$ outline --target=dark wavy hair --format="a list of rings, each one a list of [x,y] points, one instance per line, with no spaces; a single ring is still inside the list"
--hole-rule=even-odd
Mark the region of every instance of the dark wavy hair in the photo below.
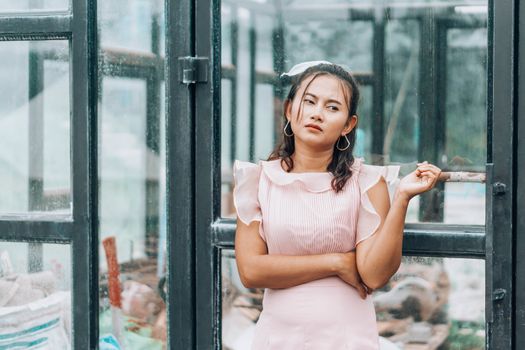
[[[298,76],[292,79],[292,84],[287,97],[284,103],[284,111],[293,100],[302,83],[309,78],[312,77],[305,88],[303,94],[299,111],[302,111],[304,94],[310,85],[317,77],[327,75],[335,77],[340,81],[348,108],[348,123],[353,115],[357,115],[357,108],[360,96],[359,87],[354,77],[346,70],[339,65],[331,64],[321,64],[310,67]],[[341,151],[336,147],[340,139],[334,144],[332,159],[326,170],[334,175],[331,185],[336,193],[340,192],[343,188],[347,181],[352,175],[351,167],[354,162],[353,150],[355,145],[357,125],[347,135],[350,145],[346,150]],[[271,153],[268,160],[281,159],[281,164],[285,161],[289,173],[293,169],[294,165],[291,157],[295,150],[295,144],[294,135],[289,137],[285,135],[283,130],[281,141]],[[283,125],[286,125],[287,120],[284,112],[283,115]]]

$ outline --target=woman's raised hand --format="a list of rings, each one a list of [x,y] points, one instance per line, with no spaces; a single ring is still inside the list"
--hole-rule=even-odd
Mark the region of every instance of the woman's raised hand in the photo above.
[[[413,197],[424,192],[428,191],[434,187],[438,180],[441,170],[441,169],[436,166],[425,161],[426,162],[418,163],[417,169],[406,176],[401,180],[398,186],[397,191],[398,194],[404,196],[409,200]]]
[[[356,260],[356,251],[340,254],[340,263],[337,269],[337,274],[343,281],[357,289],[358,292],[362,299],[366,299],[367,294],[371,294],[373,290],[367,287],[362,281],[357,269]]]

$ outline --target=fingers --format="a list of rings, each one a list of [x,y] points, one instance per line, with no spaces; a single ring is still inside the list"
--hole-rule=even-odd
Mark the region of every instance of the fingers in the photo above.
[[[433,165],[420,165],[422,166],[418,166],[416,170],[419,171],[428,171],[432,172],[436,174],[439,174],[441,171],[441,169]]]
[[[433,178],[432,179],[439,177],[437,176],[439,175],[431,171],[427,170],[423,171],[421,171],[417,172],[418,176],[423,177]]]
[[[441,169],[433,164],[428,163],[428,162],[425,161],[421,163],[417,163],[418,167],[417,166],[417,170],[429,170],[434,172],[437,173],[441,172]]]
[[[356,288],[359,294],[362,299],[366,299],[367,294],[367,290],[366,292],[365,288],[362,283],[358,283]]]
[[[437,169],[426,167],[421,167],[416,169],[416,173],[429,172],[437,176],[441,173],[441,171],[438,167]]]
[[[423,171],[418,174],[418,175],[420,178],[420,182],[424,184],[428,185],[429,188],[433,186],[437,181],[438,177],[435,173],[428,171]]]
[[[425,161],[421,163],[418,163],[418,166],[416,170],[416,175],[421,178],[423,182],[427,184],[434,185],[437,181],[441,173],[441,169],[434,165],[429,163]]]

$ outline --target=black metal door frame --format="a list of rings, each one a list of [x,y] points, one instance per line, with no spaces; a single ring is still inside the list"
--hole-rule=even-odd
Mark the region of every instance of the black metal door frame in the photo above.
[[[221,62],[220,45],[220,2],[216,0],[197,0],[195,4],[195,56],[209,57],[209,83],[196,86],[195,97],[195,171],[196,178],[195,195],[195,229],[196,265],[195,269],[196,277],[196,349],[215,349],[220,342],[220,314],[215,311],[220,309],[221,299],[221,291],[216,289],[217,283],[220,279],[220,260],[221,252],[215,241],[215,233],[216,221],[220,219],[221,192],[220,181],[220,147],[221,127],[220,123],[221,73],[220,66]]]
[[[195,118],[196,85],[192,84],[182,84],[179,72],[179,57],[195,56],[195,9],[196,3],[192,0],[180,0],[176,1],[165,1],[166,21],[166,58],[165,62],[166,80],[166,155],[167,225],[168,279],[168,349],[196,349],[196,303],[195,288],[196,280],[195,253],[195,227],[196,223],[195,198],[196,181],[195,164]]]
[[[518,213],[515,207],[514,177],[516,168],[514,143],[515,121],[515,88],[516,52],[515,41],[516,37],[515,24],[517,6],[519,2],[494,0],[489,2],[489,24],[488,28],[489,44],[488,111],[488,119],[486,210],[486,319],[487,338],[486,343],[488,349],[519,349],[513,339],[514,316],[514,262],[516,258],[514,254],[514,227],[513,223]]]
[[[524,132],[523,124],[516,130],[514,108],[517,102],[515,92],[517,54],[515,21],[518,1],[500,1],[490,0],[488,7],[488,128],[486,206],[486,227],[431,224],[407,225],[405,232],[404,255],[486,258],[486,305],[487,349],[518,349],[517,344],[524,344],[524,331],[520,335],[514,322],[520,320],[523,329],[525,297],[515,292],[514,285],[524,286],[524,280],[514,277],[515,267],[524,274],[525,263],[517,264],[513,242],[515,230],[514,224],[517,214],[515,203],[525,204],[523,197],[515,196],[517,190],[525,191],[525,181],[515,176],[524,173],[525,147],[521,142],[517,154],[515,144],[518,131]],[[195,157],[194,161],[195,181],[195,304],[195,349],[221,349],[221,315],[220,261],[222,249],[232,249],[235,235],[235,221],[220,218],[220,97],[221,68],[220,63],[220,0],[195,1],[195,55],[210,57],[210,82],[195,87]],[[525,239],[520,235],[517,240],[517,247],[525,248]],[[525,220],[522,215],[516,223],[525,232]],[[525,114],[521,108],[520,121],[525,125]],[[520,92],[521,101],[525,100],[523,88]],[[514,299],[520,308],[516,311]],[[522,7],[521,12],[525,19],[525,11]],[[522,38],[521,49],[525,48]],[[522,19],[521,28],[525,28]]]
[[[518,55],[515,55],[516,66],[514,68],[514,72],[517,82],[517,90],[514,96],[516,97],[516,127],[514,128],[515,146],[516,155],[514,164],[515,176],[514,190],[515,196],[515,205],[514,209],[515,217],[515,226],[514,230],[515,234],[515,247],[513,252],[515,265],[515,270],[513,275],[515,280],[513,298],[515,302],[513,315],[515,324],[513,331],[513,336],[515,349],[525,349],[525,260],[522,253],[525,252],[525,215],[523,215],[523,208],[525,208],[525,140],[523,136],[525,133],[525,76],[524,72],[525,68],[525,6],[522,6],[515,10],[519,20],[516,26],[519,40],[516,48]]]

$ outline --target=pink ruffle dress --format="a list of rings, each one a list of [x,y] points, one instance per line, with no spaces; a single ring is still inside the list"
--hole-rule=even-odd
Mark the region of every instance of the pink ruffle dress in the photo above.
[[[299,173],[288,173],[282,168],[280,160],[261,161],[257,164],[235,160],[233,172],[235,184],[233,195],[238,217],[245,224],[259,220],[259,234],[267,245],[269,254],[300,255],[350,252],[357,244],[373,235],[380,223],[380,219],[368,197],[367,191],[384,177],[391,190],[398,181],[399,166],[373,166],[363,164],[363,159],[357,158],[352,166],[353,174],[341,192],[337,193],[331,188],[332,174],[327,172]],[[375,310],[371,297],[362,300],[355,289],[337,277],[329,277],[286,289],[265,289],[262,312],[256,326],[252,350],[336,350],[340,349],[365,350],[379,349]]]

